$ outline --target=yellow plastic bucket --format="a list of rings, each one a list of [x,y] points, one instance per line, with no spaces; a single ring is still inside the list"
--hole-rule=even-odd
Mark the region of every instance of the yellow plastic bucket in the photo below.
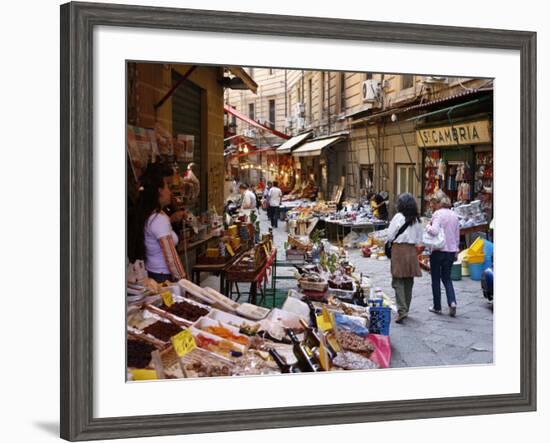
[[[474,255],[483,254],[484,248],[484,242],[482,238],[481,237],[477,237],[475,241],[472,243],[468,249],[468,253]]]
[[[482,254],[473,254],[469,253],[468,255],[467,253],[466,260],[467,260],[469,264],[479,264],[484,262],[485,258],[485,254],[481,253]]]

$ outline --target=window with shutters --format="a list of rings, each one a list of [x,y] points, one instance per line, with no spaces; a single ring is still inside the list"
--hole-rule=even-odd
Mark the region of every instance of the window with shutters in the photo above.
[[[414,169],[414,164],[397,164],[396,167],[396,177],[397,181],[396,186],[396,196],[406,192],[410,193],[414,195],[414,182],[415,178]]]
[[[413,87],[414,77],[413,75],[403,75],[401,76],[402,80],[401,88],[403,89],[407,89]]]
[[[275,110],[275,100],[271,99],[273,100],[269,100],[269,124],[272,129],[275,128],[276,113]]]

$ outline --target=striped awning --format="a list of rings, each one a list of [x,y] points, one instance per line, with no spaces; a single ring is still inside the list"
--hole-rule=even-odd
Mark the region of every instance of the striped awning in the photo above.
[[[277,148],[277,154],[290,154],[293,148],[297,147],[314,134],[310,131],[305,133],[295,136],[286,141]]]

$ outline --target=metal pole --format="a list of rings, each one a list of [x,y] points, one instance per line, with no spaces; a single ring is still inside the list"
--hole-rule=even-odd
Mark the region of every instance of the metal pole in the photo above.
[[[192,66],[183,76],[167,93],[158,103],[154,105],[155,110],[156,110],[166,102],[181,85],[191,74],[197,67],[198,66]]]
[[[413,164],[413,170],[416,178],[419,183],[420,179],[416,169],[416,164],[413,160],[412,158],[401,129],[399,120],[396,119],[396,121],[401,138],[404,145],[406,149],[409,159],[410,163]]]

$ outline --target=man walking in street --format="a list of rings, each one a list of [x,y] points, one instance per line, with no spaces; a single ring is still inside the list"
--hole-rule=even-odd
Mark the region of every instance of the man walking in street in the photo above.
[[[268,198],[268,202],[270,210],[270,214],[271,226],[275,228],[278,226],[279,208],[281,203],[282,195],[282,191],[278,186],[278,182],[274,181],[272,186],[269,191]]]

